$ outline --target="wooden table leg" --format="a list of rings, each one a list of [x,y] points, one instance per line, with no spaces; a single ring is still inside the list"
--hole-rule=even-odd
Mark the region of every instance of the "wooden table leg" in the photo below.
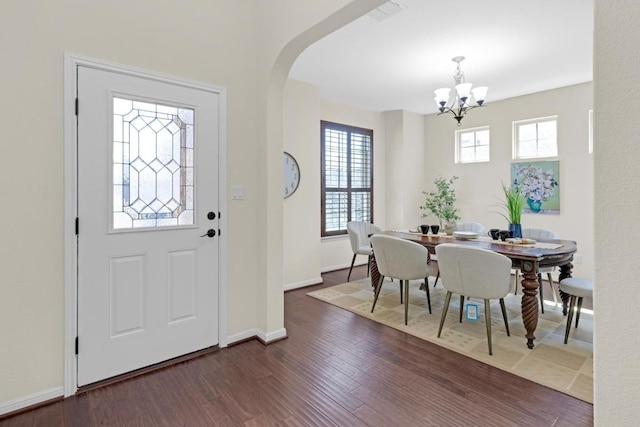
[[[537,297],[539,284],[537,278],[537,266],[535,262],[531,261],[522,261],[521,268],[523,275],[523,279],[521,283],[523,294],[521,306],[522,315],[524,326],[526,330],[527,345],[530,350],[534,347],[535,331],[537,327],[538,319],[538,299]]]
[[[573,263],[567,263],[567,264],[560,266],[560,271],[558,283],[564,279],[572,277],[572,273]],[[563,306],[563,315],[567,315],[569,301],[570,299],[570,295],[565,293],[561,290],[559,292],[562,300]]]

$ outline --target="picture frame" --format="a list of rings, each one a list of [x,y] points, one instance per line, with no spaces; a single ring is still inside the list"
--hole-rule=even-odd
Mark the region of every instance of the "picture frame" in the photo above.
[[[479,305],[476,303],[471,302],[467,302],[465,307],[466,319],[472,321],[477,321],[478,319],[478,313]]]
[[[559,163],[558,159],[553,161],[539,161],[517,162],[511,164],[511,184],[519,188],[525,202],[522,213],[529,214],[560,214],[560,184]]]

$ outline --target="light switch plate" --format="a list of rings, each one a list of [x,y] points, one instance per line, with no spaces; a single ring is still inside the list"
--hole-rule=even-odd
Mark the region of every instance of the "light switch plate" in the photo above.
[[[234,200],[244,200],[244,186],[240,185],[232,185],[230,189],[231,195],[231,199]]]

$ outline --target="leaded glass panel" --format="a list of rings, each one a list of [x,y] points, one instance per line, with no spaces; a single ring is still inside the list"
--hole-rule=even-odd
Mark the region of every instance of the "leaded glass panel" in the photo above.
[[[190,109],[115,97],[113,103],[113,229],[128,229],[146,227],[155,228],[194,224],[194,178],[194,110]]]

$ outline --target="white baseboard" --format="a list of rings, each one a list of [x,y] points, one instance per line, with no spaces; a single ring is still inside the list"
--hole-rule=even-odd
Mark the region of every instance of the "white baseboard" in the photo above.
[[[323,279],[322,277],[318,277],[316,278],[310,279],[303,281],[288,284],[284,286],[284,290],[286,291],[296,289],[313,285],[321,284],[323,283]]]
[[[284,328],[279,329],[279,330],[271,332],[267,334],[261,331],[259,331],[258,337],[262,339],[267,344],[273,341],[276,341],[283,338],[287,337],[287,333],[285,328]]]
[[[240,333],[230,336],[228,336],[227,341],[228,345],[245,340],[258,336],[259,329],[251,329],[250,330],[244,331]]]
[[[287,333],[285,328],[266,334],[261,330],[256,328],[239,333],[228,337],[228,344],[230,345],[237,342],[252,338],[257,337],[267,344],[273,341],[286,337]]]
[[[0,402],[0,416],[32,406],[53,399],[64,396],[64,390],[63,386],[59,386],[53,388],[15,399],[5,402]]]

